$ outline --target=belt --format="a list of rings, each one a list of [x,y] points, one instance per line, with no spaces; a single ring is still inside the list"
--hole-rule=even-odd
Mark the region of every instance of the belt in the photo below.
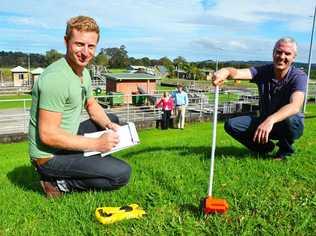
[[[33,165],[37,166],[41,166],[47,163],[51,158],[36,158],[32,159],[32,161]]]

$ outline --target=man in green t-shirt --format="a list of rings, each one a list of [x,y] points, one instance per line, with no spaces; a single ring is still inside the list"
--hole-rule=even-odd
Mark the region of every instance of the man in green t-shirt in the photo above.
[[[119,126],[117,116],[108,116],[94,98],[92,94],[91,81],[89,73],[85,67],[93,58],[99,38],[99,28],[94,19],[84,16],[79,16],[70,19],[67,23],[66,35],[64,39],[67,50],[65,58],[60,59],[48,66],[34,85],[32,92],[32,103],[29,130],[29,151],[31,159],[41,177],[40,183],[47,197],[57,197],[66,192],[87,190],[92,189],[109,190],[116,189],[128,183],[131,169],[128,164],[111,156],[103,158],[99,155],[84,157],[82,152],[89,151],[108,152],[119,142],[116,131]],[[99,130],[110,129],[115,132],[108,132],[96,139],[84,137],[84,133],[99,131]],[[80,123],[80,115],[83,108],[88,112],[90,119]]]

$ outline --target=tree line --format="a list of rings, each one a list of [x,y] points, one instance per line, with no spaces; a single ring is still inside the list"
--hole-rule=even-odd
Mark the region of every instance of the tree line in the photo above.
[[[201,69],[209,69],[216,70],[216,62],[211,60],[196,62],[189,62],[183,56],[179,56],[172,60],[167,57],[163,57],[159,59],[152,59],[147,57],[139,58],[129,57],[128,52],[125,46],[121,45],[120,47],[105,48],[101,48],[95,57],[92,63],[96,65],[104,66],[110,69],[113,68],[125,68],[130,65],[147,66],[156,66],[160,65],[165,67],[171,76],[175,76],[178,70],[185,71],[188,79],[200,79],[204,77]],[[43,54],[31,53],[29,54],[21,52],[10,52],[0,51],[0,67],[10,67],[21,66],[27,68],[29,60],[31,68],[41,67],[45,67],[64,56],[63,54],[54,49],[52,49]],[[240,68],[246,68],[252,65],[256,65],[265,63],[267,62],[254,61],[250,62],[234,61],[227,62],[219,62],[218,68],[229,66]],[[297,63],[297,67],[304,67],[306,72],[307,65],[303,63]],[[311,78],[316,78],[316,71],[312,70]]]

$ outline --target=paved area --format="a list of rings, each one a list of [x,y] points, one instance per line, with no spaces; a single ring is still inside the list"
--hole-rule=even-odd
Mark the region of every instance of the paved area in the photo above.
[[[12,109],[0,109],[0,134],[22,133],[27,133],[28,127],[29,113],[29,109],[23,110],[25,109],[18,108],[14,108]]]

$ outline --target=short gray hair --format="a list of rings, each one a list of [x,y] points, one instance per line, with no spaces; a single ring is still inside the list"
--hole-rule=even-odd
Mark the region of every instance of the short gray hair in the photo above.
[[[274,53],[276,48],[280,43],[289,43],[293,44],[294,52],[295,50],[295,55],[297,55],[297,49],[298,51],[297,47],[298,48],[296,41],[291,37],[283,37],[281,38],[275,43],[273,51]]]

